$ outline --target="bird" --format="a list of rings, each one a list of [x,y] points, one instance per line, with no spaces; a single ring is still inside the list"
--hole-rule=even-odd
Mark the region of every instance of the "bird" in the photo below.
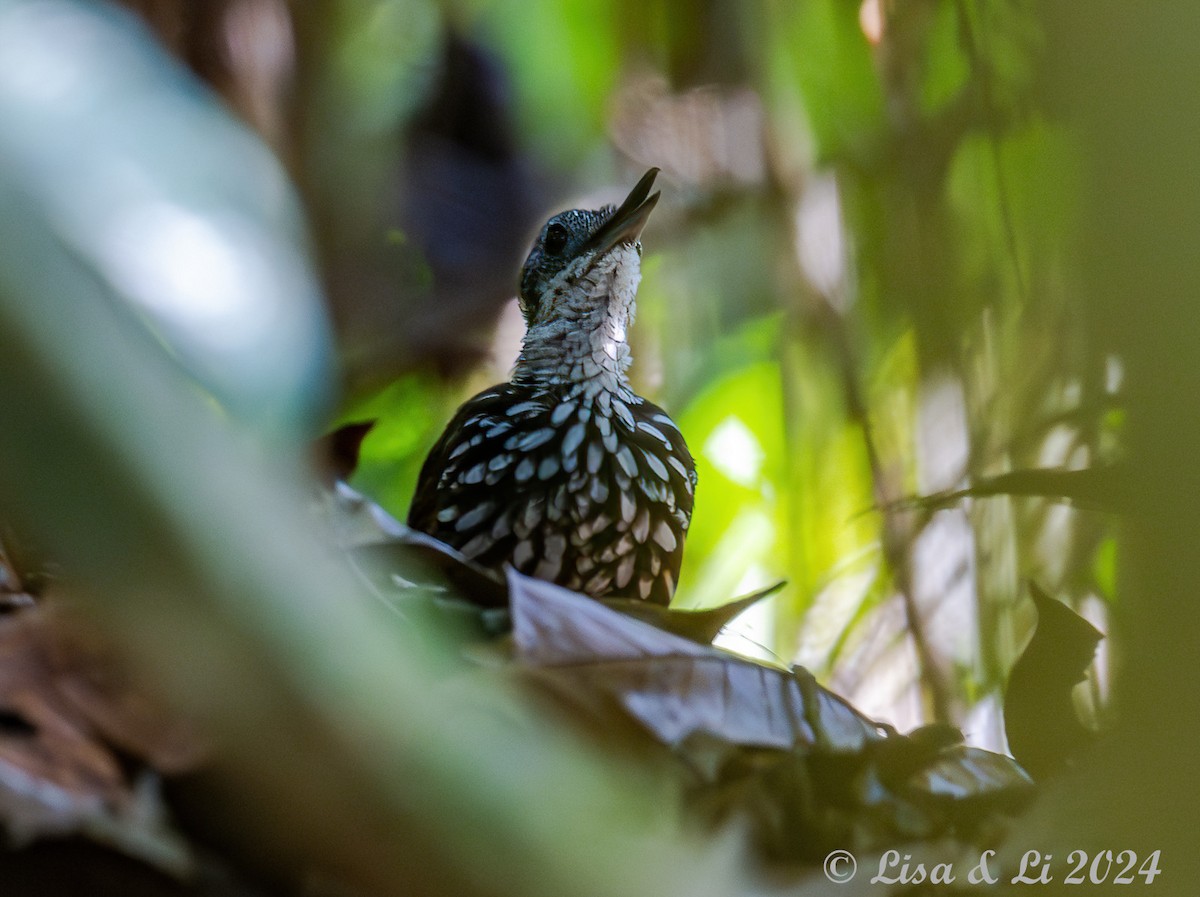
[[[409,526],[444,542],[484,568],[501,571],[507,567],[595,598],[631,598],[666,606],[675,592],[694,503],[696,468],[681,431],[663,409],[635,393],[626,374],[632,360],[627,335],[635,317],[636,295],[641,276],[641,233],[661,194],[651,191],[659,169],[650,168],[619,207],[568,210],[552,216],[542,228],[520,271],[518,301],[527,327],[510,380],[479,393],[461,406],[423,462],[408,517]]]

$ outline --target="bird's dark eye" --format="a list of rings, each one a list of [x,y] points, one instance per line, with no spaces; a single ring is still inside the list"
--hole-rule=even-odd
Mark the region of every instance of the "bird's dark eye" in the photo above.
[[[547,254],[552,255],[557,255],[565,249],[568,241],[568,231],[563,225],[556,223],[548,225],[544,241],[544,249]]]

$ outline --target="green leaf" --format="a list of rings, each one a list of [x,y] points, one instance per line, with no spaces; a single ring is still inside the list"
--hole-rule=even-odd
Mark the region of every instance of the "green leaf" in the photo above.
[[[922,113],[931,118],[955,99],[967,83],[971,75],[970,62],[960,43],[960,26],[956,0],[944,0],[937,5],[927,38],[923,60],[924,62],[920,86],[920,105]]]
[[[525,132],[531,135],[541,151],[563,165],[582,157],[603,134],[606,106],[620,70],[620,48],[616,31],[618,21],[605,4],[577,3],[564,4],[545,0],[504,0],[487,6],[482,17],[483,27],[494,37],[512,72],[517,89],[519,115]]]
[[[823,161],[860,156],[873,150],[883,127],[883,97],[868,42],[859,25],[857,4],[833,0],[812,0],[802,3],[773,4],[766,19],[766,64],[768,68],[769,101],[783,121],[788,120],[787,108],[797,93],[803,100],[803,109],[816,145],[816,156]]]

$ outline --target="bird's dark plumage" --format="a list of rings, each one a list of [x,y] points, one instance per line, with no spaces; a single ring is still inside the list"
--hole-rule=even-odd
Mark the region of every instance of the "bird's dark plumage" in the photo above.
[[[529,329],[511,382],[484,391],[461,407],[424,463],[409,516],[410,525],[448,543],[486,567],[512,567],[596,597],[617,596],[668,603],[675,589],[693,506],[696,471],[681,433],[664,411],[633,393],[624,372],[630,361],[625,329],[631,324],[640,265],[639,233],[659,195],[648,193],[656,171],[649,172],[619,209],[574,210],[555,216],[545,225],[522,271],[520,299]]]

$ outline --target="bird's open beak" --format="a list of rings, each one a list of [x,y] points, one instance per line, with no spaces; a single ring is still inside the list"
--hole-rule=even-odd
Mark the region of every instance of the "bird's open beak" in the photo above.
[[[591,238],[585,248],[595,250],[598,257],[619,244],[630,244],[636,242],[660,196],[659,191],[650,195],[650,190],[656,177],[659,172],[659,168],[651,168],[640,180],[613,215]]]

